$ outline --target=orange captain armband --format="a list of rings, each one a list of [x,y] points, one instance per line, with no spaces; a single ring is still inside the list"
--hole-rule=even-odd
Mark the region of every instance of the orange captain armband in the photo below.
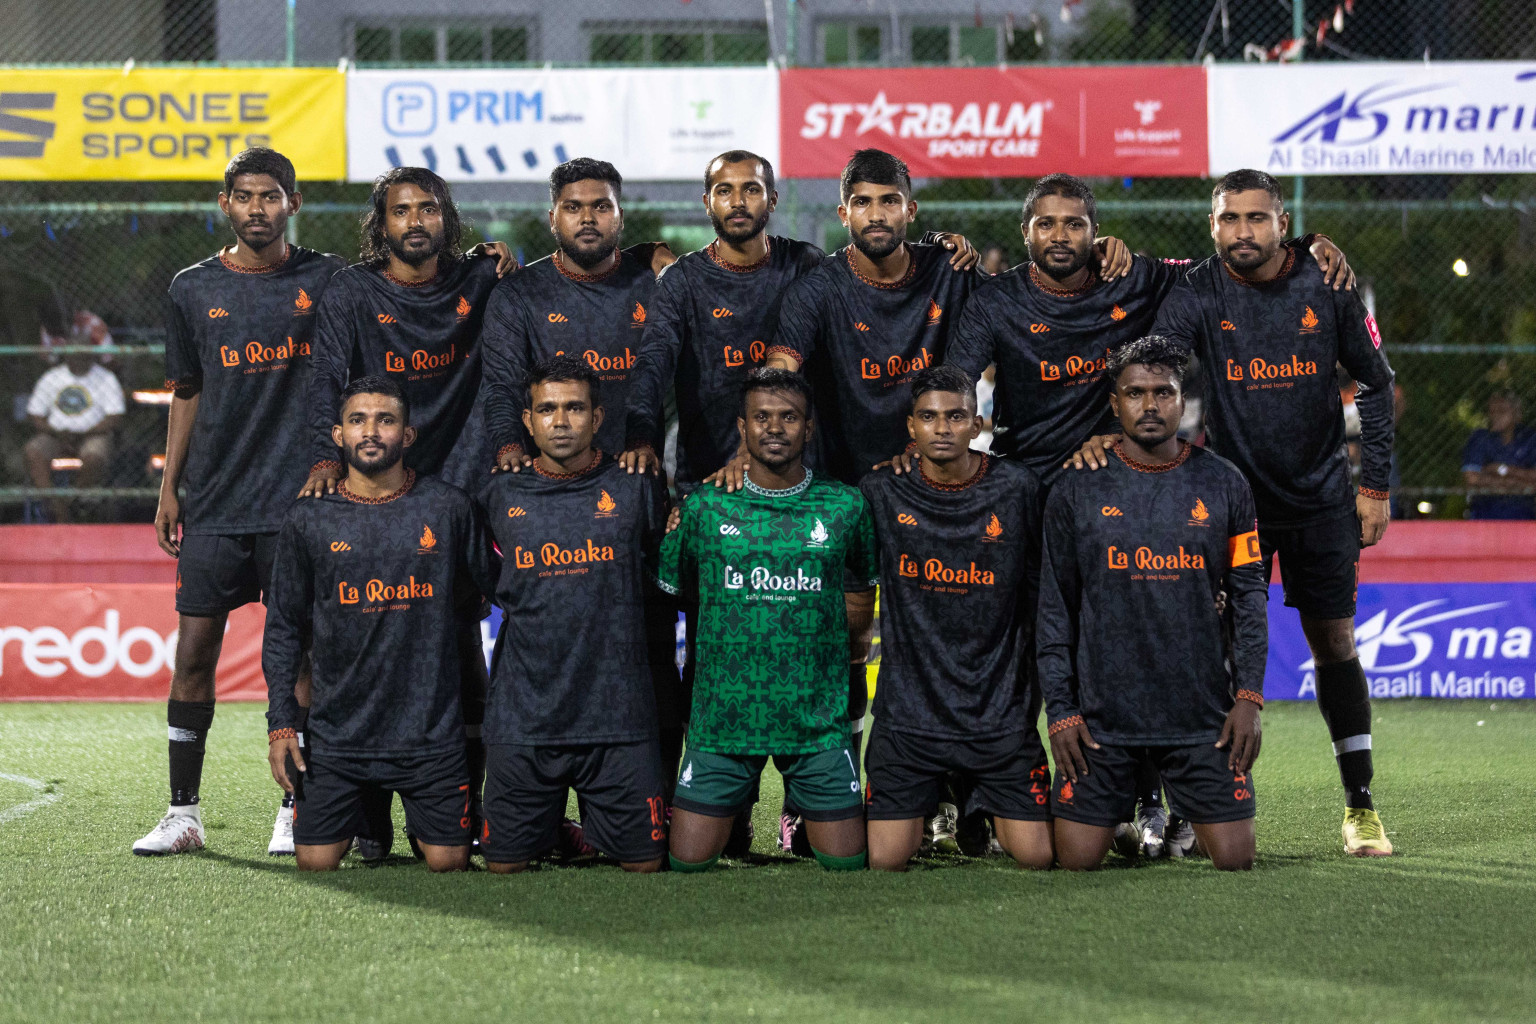
[[[1253,690],[1245,689],[1239,689],[1236,694],[1236,699],[1241,700],[1246,700],[1257,705],[1261,710],[1264,703],[1263,695]]]
[[[295,730],[291,728],[283,728],[269,731],[269,743],[284,739],[296,739]]]
[[[1229,539],[1229,567],[1234,568],[1261,561],[1261,550],[1257,531],[1256,529]]]

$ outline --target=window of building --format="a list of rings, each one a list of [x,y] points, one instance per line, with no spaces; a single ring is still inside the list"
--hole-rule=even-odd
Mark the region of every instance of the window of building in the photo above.
[[[616,64],[759,64],[768,61],[770,49],[766,23],[695,23],[592,23],[587,26],[589,59],[595,63]]]
[[[818,26],[821,63],[829,65],[846,65],[877,64],[881,62],[883,53],[883,31],[881,23],[851,22],[822,22]]]
[[[1010,50],[1002,41],[1004,28],[998,24],[975,25],[973,20],[945,23],[922,23],[911,25],[908,30],[908,59],[915,64],[962,65],[985,65],[998,63]],[[1015,31],[1016,41],[1022,33]]]
[[[392,24],[355,24],[352,28],[352,59],[358,63],[463,64],[496,64],[525,63],[534,59],[531,28],[525,24],[470,22],[433,23],[412,21]]]

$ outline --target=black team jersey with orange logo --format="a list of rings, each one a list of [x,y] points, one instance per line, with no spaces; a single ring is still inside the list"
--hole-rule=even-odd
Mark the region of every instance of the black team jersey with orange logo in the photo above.
[[[1261,696],[1267,649],[1266,593],[1251,493],[1241,474],[1226,459],[1185,443],[1177,460],[1162,467],[1141,467],[1114,448],[1104,469],[1063,472],[1045,503],[1037,638],[1039,680],[1050,725],[1079,716],[1097,742],[1121,745],[1185,745],[1215,741],[1240,690]],[[1215,610],[1216,595],[1227,590],[1226,622]]]
[[[997,363],[992,452],[1025,463],[1047,483],[1053,482],[1064,460],[1094,434],[1119,431],[1108,405],[1109,384],[1104,380],[1105,354],[1148,333],[1158,309],[1185,265],[1137,256],[1128,275],[1107,284],[1096,276],[1082,289],[1070,292],[1055,288],[1052,279],[1036,270],[1033,263],[1025,263],[983,283],[958,319],[945,359],[978,378],[989,363]]]
[[[874,711],[881,728],[940,738],[977,739],[1034,729],[1039,705],[1033,695],[1033,632],[1039,564],[1038,480],[1033,472],[1018,464],[983,455],[976,473],[964,484],[934,484],[918,469],[899,476],[885,470],[867,475],[859,485],[872,510],[880,553],[881,625],[879,680]]]
[[[342,258],[291,245],[285,262],[263,273],[240,268],[216,255],[178,273],[170,286],[167,304],[166,384],[172,388],[200,385],[200,396],[182,480],[186,490],[184,531],[188,534],[234,534],[278,531],[285,511],[301,489],[309,468],[305,398],[312,360],[317,305],[332,278],[346,264]]]
[[[653,302],[657,282],[648,260],[626,250],[613,270],[604,275],[586,275],[559,254],[536,261],[503,281],[490,297],[483,341],[486,353],[484,406],[495,454],[514,444],[530,455],[536,454],[520,419],[524,405],[523,379],[535,363],[562,353],[579,357],[598,376],[605,419],[595,438],[595,446],[611,454],[623,451],[632,373]]]
[[[950,253],[937,244],[911,244],[910,270],[902,281],[879,285],[854,271],[851,246],[825,256],[819,266],[796,282],[783,303],[775,345],[797,353],[815,392],[816,459],[830,476],[854,485],[871,467],[903,451],[910,442],[905,423],[911,405],[909,384],[914,373],[942,361],[951,330],[973,290],[984,280],[974,271],[957,272],[949,265]]]
[[[771,236],[766,260],[749,268],[732,265],[715,255],[715,245],[682,256],[660,276],[633,376],[626,445],[648,444],[661,452],[663,405],[668,389],[675,386],[679,427],[676,481],[686,492],[723,465],[738,449],[740,439],[737,427],[741,386],[749,372],[762,365],[775,342],[781,304],[789,285],[818,265],[824,254],[813,244]]]
[[[307,728],[310,748],[319,753],[377,757],[439,753],[461,748],[464,742],[456,625],[494,591],[498,567],[490,535],[471,499],[456,487],[409,472],[402,493],[382,499],[354,500],[343,484],[335,494],[292,504],[277,542],[261,663],[269,687],[268,729],[294,728],[299,709],[293,694],[302,652],[310,651],[313,669],[312,699]]]
[[[651,474],[628,474],[610,457],[602,455],[586,472],[555,476],[535,467],[493,477],[479,498],[504,559],[495,598],[507,622],[496,644],[484,729],[485,742],[545,745],[619,743],[653,739],[657,728],[652,674],[653,658],[647,643],[644,605],[649,595],[660,596],[650,582],[665,523],[664,486]],[[673,649],[655,651],[655,661],[676,678]]]
[[[481,327],[488,297],[497,282],[495,257],[477,256],[439,264],[439,275],[420,285],[399,284],[375,267],[355,264],[336,276],[320,308],[310,395],[311,464],[339,461],[340,455],[330,436],[338,414],[339,394],[349,380],[366,375],[384,376],[401,383],[411,404],[411,424],[418,430],[416,443],[405,450],[406,465],[423,475],[436,475],[457,487],[475,487],[489,475],[490,448],[482,417],[476,405],[481,376]]]
[[[1153,330],[1191,346],[1204,367],[1206,444],[1242,470],[1253,490],[1259,518],[1267,526],[1302,526],[1348,514],[1354,510],[1341,395],[1334,371],[1337,362],[1359,384],[1355,400],[1361,416],[1361,490],[1386,498],[1393,434],[1393,378],[1376,324],[1355,292],[1330,288],[1310,253],[1294,252],[1276,280],[1255,286],[1237,279],[1215,255],[1187,271],[1163,305]]]

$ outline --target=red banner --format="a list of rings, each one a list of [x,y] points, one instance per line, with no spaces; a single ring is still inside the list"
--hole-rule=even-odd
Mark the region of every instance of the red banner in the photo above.
[[[870,147],[888,150],[906,161],[914,177],[1032,177],[1058,171],[1087,176],[1203,176],[1208,168],[1205,72],[1200,66],[1146,66],[1105,67],[793,69],[781,75],[781,177],[838,177],[853,151]]]
[[[168,694],[178,627],[173,584],[0,584],[0,700],[165,700]],[[264,608],[256,603],[231,612],[216,675],[218,700],[266,700],[266,686],[260,663]]]

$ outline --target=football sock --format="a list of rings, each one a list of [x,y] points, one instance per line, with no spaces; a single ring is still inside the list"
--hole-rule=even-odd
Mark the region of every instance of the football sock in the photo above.
[[[693,863],[682,861],[669,854],[668,858],[671,870],[682,873],[699,873],[707,871],[718,862],[719,856],[712,857],[703,862]]]
[[[1346,807],[1373,809],[1370,785],[1373,777],[1371,715],[1368,684],[1358,657],[1345,662],[1319,666],[1317,670],[1317,702],[1329,731],[1346,796]]]
[[[1134,782],[1139,803],[1149,807],[1161,807],[1161,776],[1149,757],[1141,757],[1136,762],[1134,772]]]
[[[866,869],[867,864],[867,851],[862,851],[856,855],[845,857],[835,857],[824,854],[813,847],[813,853],[818,863],[825,869],[829,871],[854,871]]]
[[[169,699],[167,705],[169,752],[169,778],[172,806],[198,805],[200,784],[205,752],[206,737],[214,715],[215,701],[181,701]]]

